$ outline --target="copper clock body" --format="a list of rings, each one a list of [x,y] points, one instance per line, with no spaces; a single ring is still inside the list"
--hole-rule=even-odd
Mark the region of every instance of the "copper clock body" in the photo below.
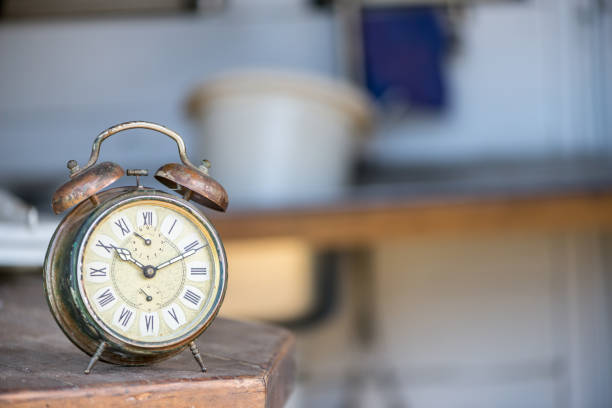
[[[44,277],[45,293],[52,313],[61,328],[70,340],[87,354],[94,355],[98,349],[102,351],[99,357],[103,361],[125,365],[141,365],[163,360],[181,351],[203,332],[211,323],[218,312],[225,294],[227,281],[227,261],[221,240],[211,223],[196,207],[179,197],[149,188],[135,187],[120,187],[98,192],[96,201],[84,200],[70,212],[59,225],[51,241],[44,264]],[[177,209],[184,213],[201,231],[208,243],[212,262],[210,289],[203,307],[187,331],[175,337],[171,336],[162,341],[145,342],[132,339],[115,331],[98,315],[89,298],[84,293],[82,264],[83,250],[91,233],[102,220],[117,210],[139,202],[155,203]],[[119,254],[113,253],[112,258],[114,263]],[[102,350],[98,346],[104,342],[106,346]],[[152,276],[149,281],[154,282],[156,277]]]

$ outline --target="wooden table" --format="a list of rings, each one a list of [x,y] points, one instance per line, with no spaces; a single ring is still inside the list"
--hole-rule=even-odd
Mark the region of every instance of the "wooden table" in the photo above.
[[[41,276],[27,275],[0,275],[0,406],[33,407],[133,407],[137,406],[156,407],[279,407],[285,403],[291,391],[295,374],[294,351],[294,337],[286,330],[268,325],[248,323],[219,319],[196,341],[208,367],[208,373],[201,373],[189,350],[164,362],[148,367],[121,367],[98,362],[90,376],[82,373],[90,358],[79,350],[63,335],[49,311],[43,297]]]

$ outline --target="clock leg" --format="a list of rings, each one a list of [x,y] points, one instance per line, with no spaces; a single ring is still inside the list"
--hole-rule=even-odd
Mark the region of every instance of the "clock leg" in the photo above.
[[[200,366],[203,373],[207,371],[202,358],[196,344],[192,340],[189,344],[190,349],[194,357]]]
[[[89,374],[94,365],[98,360],[100,357],[106,346],[106,342],[101,342],[96,351],[90,360],[88,365],[84,372],[85,374]]]

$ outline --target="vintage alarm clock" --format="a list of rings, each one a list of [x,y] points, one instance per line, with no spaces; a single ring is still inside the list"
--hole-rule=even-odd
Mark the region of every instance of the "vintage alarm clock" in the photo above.
[[[76,205],[60,223],[50,242],[44,265],[45,292],[52,313],[60,327],[72,342],[92,357],[84,373],[89,373],[97,360],[124,365],[144,365],[170,357],[189,346],[202,371],[206,371],[202,358],[194,341],[211,323],[218,312],[225,294],[227,279],[227,266],[225,252],[218,234],[211,223],[190,201],[224,212],[228,204],[227,193],[221,185],[207,174],[208,165],[196,167],[188,159],[182,138],[172,130],[150,122],[128,122],[111,127],[96,137],[88,163],[81,169],[74,160],[68,162],[71,179],[56,191],[52,200],[52,209],[58,214]],[[167,135],[176,142],[182,163],[165,164],[154,173],[156,179],[180,195],[174,195],[140,185],[139,176],[148,175],[145,169],[128,170],[126,174],[136,176],[136,186],[104,189],[124,175],[124,169],[110,161],[96,164],[102,142],[112,135],[133,128],[150,129]]]

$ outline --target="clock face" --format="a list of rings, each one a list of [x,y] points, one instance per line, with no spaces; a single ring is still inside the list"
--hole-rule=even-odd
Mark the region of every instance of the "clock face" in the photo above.
[[[221,297],[219,250],[207,226],[199,219],[180,205],[166,201],[151,199],[140,199],[117,206],[94,222],[85,237],[81,246],[79,258],[79,287],[85,306],[99,325],[114,336],[128,343],[146,346],[165,345],[182,339],[199,327],[217,307]]]

